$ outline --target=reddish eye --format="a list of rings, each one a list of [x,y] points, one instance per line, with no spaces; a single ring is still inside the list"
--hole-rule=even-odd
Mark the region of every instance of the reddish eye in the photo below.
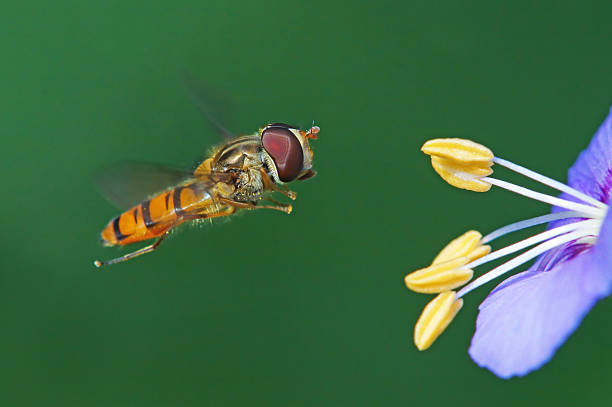
[[[278,174],[281,181],[286,182],[294,180],[303,169],[303,153],[301,145],[297,138],[288,128],[277,125],[271,125],[262,133],[262,142],[265,149],[271,156],[277,168]]]

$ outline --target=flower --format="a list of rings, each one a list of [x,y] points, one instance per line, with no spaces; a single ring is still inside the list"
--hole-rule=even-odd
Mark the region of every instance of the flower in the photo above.
[[[612,292],[612,213],[608,209],[612,186],[612,110],[589,144],[570,169],[567,185],[493,155],[487,148],[471,141],[458,139],[437,139],[426,142],[421,150],[432,157],[432,166],[441,177],[453,186],[480,192],[488,191],[493,185],[551,205],[552,213],[520,221],[500,228],[484,236],[473,230],[452,241],[441,253],[443,262],[434,260],[433,265],[406,275],[406,285],[414,291],[439,294],[423,311],[415,327],[415,343],[420,350],[427,349],[449,324],[463,304],[463,297],[473,290],[537,258],[529,269],[510,277],[494,288],[480,306],[469,354],[477,364],[490,370],[501,378],[524,375],[540,367],[551,359],[555,352],[572,333],[595,303]],[[490,176],[494,163],[562,192],[559,197],[543,194]],[[489,243],[505,234],[543,224],[548,224],[547,230],[503,248],[490,252]],[[452,290],[466,284],[475,269],[489,262],[523,250],[521,254],[483,274],[456,292]]]

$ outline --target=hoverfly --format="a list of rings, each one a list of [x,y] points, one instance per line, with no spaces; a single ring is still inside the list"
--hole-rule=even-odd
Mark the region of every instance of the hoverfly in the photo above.
[[[279,192],[292,200],[296,199],[296,193],[287,189],[286,184],[295,180],[305,180],[315,175],[312,165],[313,153],[309,145],[309,139],[316,139],[321,128],[314,125],[306,131],[281,123],[271,123],[251,135],[241,136],[230,139],[191,172],[186,173],[145,163],[135,170],[133,165],[125,173],[137,171],[145,176],[125,177],[135,183],[143,181],[148,171],[162,177],[172,184],[131,208],[110,221],[101,233],[101,243],[106,246],[126,245],[156,238],[152,244],[112,260],[94,262],[96,267],[122,262],[155,250],[174,228],[186,222],[232,215],[241,210],[272,209],[289,214],[293,207],[289,204],[283,204],[269,197],[270,193]],[[106,188],[111,201],[120,202],[122,193]]]

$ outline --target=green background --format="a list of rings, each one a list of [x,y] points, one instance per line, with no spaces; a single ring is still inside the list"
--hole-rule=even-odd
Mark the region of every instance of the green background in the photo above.
[[[504,382],[474,364],[467,354],[479,303],[495,283],[468,295],[459,316],[428,352],[418,353],[412,342],[413,323],[430,297],[409,292],[403,285],[404,274],[427,264],[445,243],[471,227],[485,233],[507,223],[548,212],[549,207],[497,190],[482,195],[450,188],[435,175],[419,148],[428,137],[463,136],[485,143],[501,156],[561,180],[612,105],[612,2],[579,2],[321,1],[82,2],[64,1],[4,2],[0,8],[0,134],[2,157],[2,244],[0,248],[0,404],[5,405],[117,406],[242,406],[589,405],[610,405],[611,301],[600,302],[548,365],[524,378]],[[265,123],[280,121],[309,126],[313,119],[321,126],[320,139],[314,142],[316,178],[291,186],[299,195],[290,217],[273,211],[252,212],[212,226],[185,227],[153,254],[96,272],[91,261],[115,257],[124,251],[99,247],[98,232],[118,212],[97,194],[91,178],[96,169],[122,158],[188,165],[218,139],[181,86],[180,76],[186,71],[234,97],[232,129],[249,133]]]

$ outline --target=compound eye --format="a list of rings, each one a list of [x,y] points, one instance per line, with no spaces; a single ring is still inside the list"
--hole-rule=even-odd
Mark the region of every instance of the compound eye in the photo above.
[[[280,180],[284,182],[290,182],[297,178],[303,167],[303,153],[301,145],[296,137],[288,128],[275,124],[267,127],[262,134],[262,142],[265,149],[270,155],[275,163]]]

